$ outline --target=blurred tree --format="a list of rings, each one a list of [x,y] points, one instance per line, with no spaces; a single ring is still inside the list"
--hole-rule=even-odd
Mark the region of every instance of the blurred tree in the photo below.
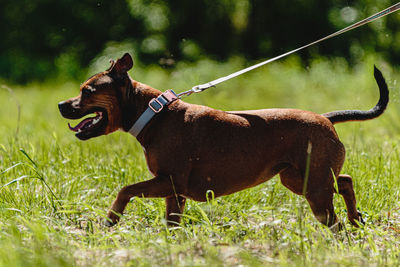
[[[0,77],[18,82],[26,82],[33,79],[42,80],[61,71],[65,71],[73,77],[77,75],[81,69],[85,65],[103,49],[105,43],[109,40],[123,40],[130,37],[143,37],[145,33],[140,21],[137,21],[129,14],[125,0],[100,2],[91,0],[80,1],[64,0],[55,1],[49,0],[38,0],[34,1],[28,0],[6,1],[2,0],[0,6],[1,29],[0,54]],[[58,67],[66,67],[69,69],[61,69],[56,66],[57,61],[63,63]]]
[[[274,56],[327,35],[396,3],[389,0],[326,0],[322,1],[312,0],[195,0],[191,1],[179,0],[117,0],[113,1],[87,0],[82,1],[62,0],[55,1],[47,0],[0,0],[0,78],[16,82],[23,83],[33,80],[41,80],[61,74],[69,78],[78,78],[90,61],[113,44],[128,43],[134,48],[134,52],[141,62],[159,64],[172,67],[177,60],[195,61],[205,56],[223,60],[233,55],[244,56],[249,59],[261,59]],[[343,56],[353,62],[361,59],[365,53],[374,52],[380,53],[390,61],[395,63],[400,61],[400,35],[397,31],[400,25],[400,14],[394,14],[376,22],[313,47],[301,53],[303,60],[322,55]]]

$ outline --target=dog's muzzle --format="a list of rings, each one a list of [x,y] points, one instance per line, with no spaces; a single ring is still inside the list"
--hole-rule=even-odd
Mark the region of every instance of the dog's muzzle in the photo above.
[[[58,103],[58,107],[60,112],[62,116],[68,119],[78,119],[81,117],[78,109],[73,108],[71,102],[65,101],[63,101]]]

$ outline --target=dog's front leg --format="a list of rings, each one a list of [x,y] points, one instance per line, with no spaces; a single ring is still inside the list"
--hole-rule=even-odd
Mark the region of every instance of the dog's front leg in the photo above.
[[[118,222],[118,221],[130,199],[135,196],[148,198],[157,197],[169,197],[174,195],[174,191],[171,182],[170,178],[167,176],[157,176],[150,180],[127,186],[121,189],[111,207],[108,213],[108,220],[106,221],[106,225],[111,226]]]
[[[184,209],[186,200],[187,199],[183,197],[178,195],[173,194],[175,195],[166,198],[166,218],[168,226],[178,226],[180,222]]]

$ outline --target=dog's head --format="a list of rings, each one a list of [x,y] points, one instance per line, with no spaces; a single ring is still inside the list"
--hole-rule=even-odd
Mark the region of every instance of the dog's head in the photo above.
[[[87,117],[74,127],[68,126],[72,131],[76,132],[76,136],[81,140],[85,140],[116,131],[122,127],[121,114],[121,100],[126,91],[129,86],[130,80],[127,71],[131,69],[133,65],[132,58],[127,52],[123,57],[112,63],[111,67],[107,70],[93,76],[81,85],[79,95],[73,98],[63,101],[58,104],[59,109],[62,116],[68,119],[80,119],[86,115],[93,114],[94,116]]]

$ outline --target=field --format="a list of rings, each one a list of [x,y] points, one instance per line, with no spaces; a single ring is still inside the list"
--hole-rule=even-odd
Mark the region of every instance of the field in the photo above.
[[[58,114],[57,103],[78,93],[79,81],[60,83],[56,81],[22,87],[0,83],[0,266],[250,266],[303,266],[400,265],[400,212],[399,207],[400,181],[400,113],[398,83],[399,75],[386,63],[372,57],[362,64],[349,68],[343,59],[320,59],[305,67],[294,57],[288,60],[272,64],[184,100],[193,103],[202,104],[225,110],[235,110],[280,107],[305,109],[320,113],[344,109],[369,109],[378,101],[378,90],[372,75],[375,62],[388,81],[391,99],[386,114],[372,121],[338,124],[336,128],[347,150],[347,157],[342,173],[350,174],[354,179],[358,206],[367,224],[358,229],[352,227],[347,220],[344,202],[340,196],[335,196],[335,210],[346,228],[341,231],[332,231],[316,222],[305,199],[295,195],[281,185],[278,177],[254,188],[203,203],[188,201],[182,225],[171,230],[166,227],[164,217],[164,200],[133,198],[121,222],[111,229],[101,224],[112,201],[123,186],[150,178],[140,146],[136,140],[128,134],[120,132],[81,142],[68,130],[67,121]],[[212,61],[202,61],[194,65],[180,65],[177,71],[170,73],[158,67],[135,67],[130,73],[133,78],[162,90],[173,88],[178,92],[230,73],[244,66],[245,62],[237,57],[221,65]],[[96,72],[108,67],[106,62]]]

